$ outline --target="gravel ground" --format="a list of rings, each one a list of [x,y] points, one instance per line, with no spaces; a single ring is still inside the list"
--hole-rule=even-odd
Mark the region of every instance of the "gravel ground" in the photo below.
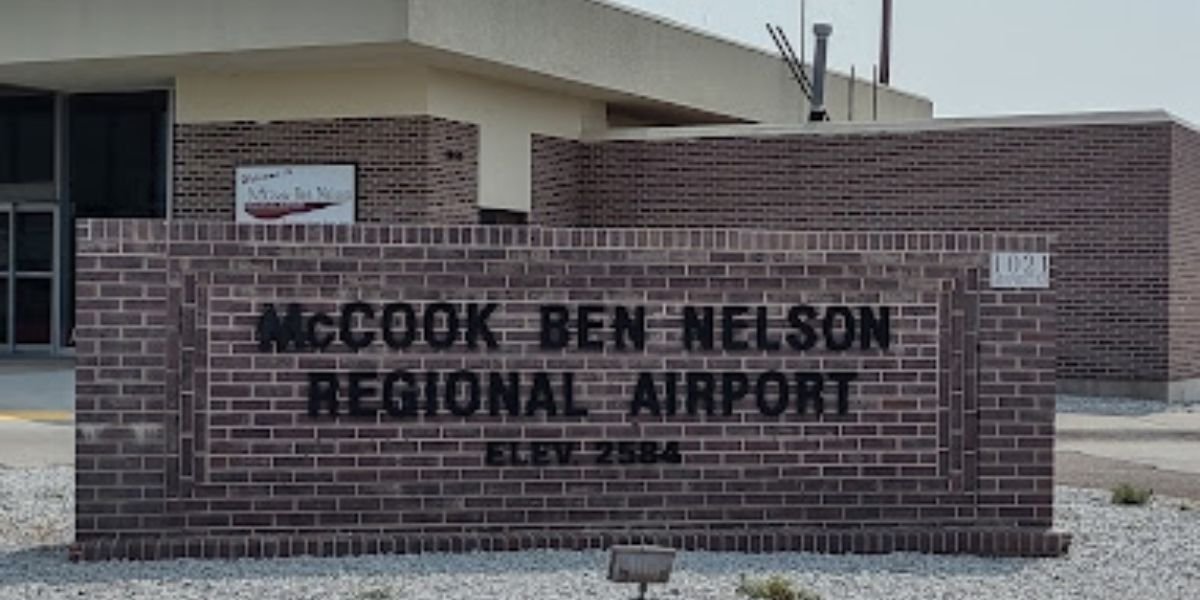
[[[603,553],[530,552],[513,554],[259,561],[69,564],[61,545],[71,537],[71,470],[66,468],[0,471],[0,598],[175,599],[397,600],[633,598],[632,587],[612,585],[603,579]],[[1200,597],[1200,511],[1182,509],[1182,502],[1158,498],[1152,507],[1113,507],[1104,492],[1058,488],[1058,526],[1076,534],[1069,558],[1045,560],[936,557],[917,555],[864,556],[681,554],[671,585],[652,589],[651,598],[698,600],[734,598],[738,577],[780,574],[830,600],[884,598],[934,600],[966,598],[1027,599],[1103,598],[1190,599]]]

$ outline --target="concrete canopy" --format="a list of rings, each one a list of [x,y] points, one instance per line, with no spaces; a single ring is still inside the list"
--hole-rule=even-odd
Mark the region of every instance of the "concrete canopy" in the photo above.
[[[316,0],[15,0],[6,4],[7,18],[0,20],[0,83],[65,91],[166,87],[181,73],[387,66],[415,61],[606,102],[646,114],[688,115],[688,122],[800,122],[808,110],[782,62],[773,54],[696,31],[641,13],[594,0],[348,0],[341,2]],[[933,105],[920,97],[885,87],[880,90],[880,120],[929,119]],[[833,73],[829,102],[835,120],[851,85],[847,77]],[[857,82],[859,99],[870,97],[870,82]]]

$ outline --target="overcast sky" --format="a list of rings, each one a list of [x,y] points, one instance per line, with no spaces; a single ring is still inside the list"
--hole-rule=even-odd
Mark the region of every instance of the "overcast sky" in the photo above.
[[[1200,0],[895,0],[894,85],[933,98],[938,116],[955,116],[1119,110],[1165,109],[1194,123],[1200,123]],[[763,25],[768,20],[783,25],[796,43],[800,0],[613,0],[757,45],[772,45]],[[878,54],[880,0],[808,0],[809,22],[828,19],[835,27],[830,63],[846,72],[852,64],[868,79]]]

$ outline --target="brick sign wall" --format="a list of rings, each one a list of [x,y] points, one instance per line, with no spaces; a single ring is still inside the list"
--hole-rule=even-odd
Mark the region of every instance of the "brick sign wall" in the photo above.
[[[992,235],[759,233],[710,230],[575,230],[456,227],[257,227],[228,224],[89,221],[78,230],[77,557],[235,556],[598,547],[617,542],[651,541],[685,548],[878,552],[895,550],[1048,556],[1063,552],[1068,537],[1051,531],[1055,353],[1054,294],[1051,290],[988,290],[989,257],[994,250],[1048,252],[1046,238]]]

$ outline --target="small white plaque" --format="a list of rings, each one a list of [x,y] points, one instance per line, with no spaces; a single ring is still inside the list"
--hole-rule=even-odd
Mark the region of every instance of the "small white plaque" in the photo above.
[[[356,170],[354,165],[282,165],[272,166],[240,167],[236,169],[236,221],[240,223],[273,223],[280,224],[303,223],[330,224],[353,224],[356,217]]]
[[[1050,285],[1050,255],[1046,253],[993,253],[991,263],[991,288],[996,289],[1048,289]]]

